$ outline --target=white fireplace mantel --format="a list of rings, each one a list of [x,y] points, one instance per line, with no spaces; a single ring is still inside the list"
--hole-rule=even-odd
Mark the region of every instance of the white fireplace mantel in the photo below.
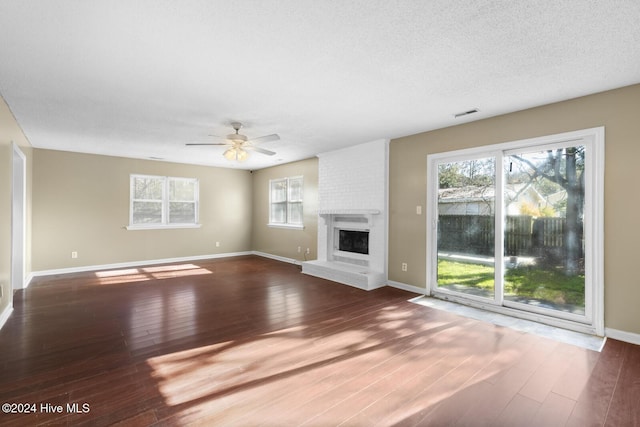
[[[318,213],[320,216],[327,215],[379,215],[382,211],[375,209],[329,209],[325,210],[319,210]]]
[[[327,225],[333,224],[338,225],[342,219],[342,222],[349,221],[349,219],[361,218],[366,219],[366,225],[370,227],[373,223],[375,218],[381,214],[381,210],[371,209],[332,209],[330,210],[325,210],[319,211],[319,216],[323,221]]]

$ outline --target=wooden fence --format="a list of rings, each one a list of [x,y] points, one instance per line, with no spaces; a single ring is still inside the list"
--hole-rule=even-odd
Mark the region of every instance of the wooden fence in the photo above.
[[[535,218],[524,215],[507,216],[505,226],[505,254],[509,256],[542,256],[561,253],[564,244],[564,235],[566,220],[562,218]],[[468,253],[491,256],[494,254],[494,217],[479,215],[441,215],[438,222],[438,250]]]

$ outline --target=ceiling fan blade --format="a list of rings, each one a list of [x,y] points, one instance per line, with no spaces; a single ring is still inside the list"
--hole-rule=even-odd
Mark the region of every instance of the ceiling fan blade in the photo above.
[[[227,143],[187,143],[184,145],[191,146],[211,146],[226,145],[230,145]]]
[[[275,152],[258,147],[251,145],[246,145],[242,148],[245,148],[249,150],[251,150],[267,155],[271,156],[276,154]]]
[[[280,138],[278,134],[270,134],[272,135],[261,136],[263,137],[254,138],[247,142],[253,143],[258,142],[258,143],[262,143],[272,141],[279,140]]]

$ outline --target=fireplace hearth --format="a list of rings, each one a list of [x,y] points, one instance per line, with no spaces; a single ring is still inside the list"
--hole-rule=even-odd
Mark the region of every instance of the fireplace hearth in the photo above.
[[[384,249],[385,230],[383,219],[379,210],[372,209],[368,210],[359,210],[319,211],[320,220],[318,227],[322,233],[319,237],[319,246],[325,249],[319,255],[320,259],[303,263],[303,272],[309,274],[368,290],[374,289],[384,285],[386,280],[384,258],[385,254]]]

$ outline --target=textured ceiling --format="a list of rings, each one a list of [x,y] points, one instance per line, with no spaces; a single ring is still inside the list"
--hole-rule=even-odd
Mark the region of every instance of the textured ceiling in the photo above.
[[[34,147],[141,158],[155,157],[178,162],[257,169],[376,139],[400,137],[640,82],[640,0],[548,0],[526,1],[498,0],[363,1],[327,0],[254,1],[84,0],[1,0],[0,5],[0,91]],[[246,163],[229,162],[222,157],[223,147],[185,147],[189,141],[206,142],[209,134],[227,135],[232,121],[244,122],[243,132],[251,138],[278,132],[281,138],[261,146],[278,153],[271,157],[253,152]],[[453,114],[477,107],[481,112],[457,120]]]

